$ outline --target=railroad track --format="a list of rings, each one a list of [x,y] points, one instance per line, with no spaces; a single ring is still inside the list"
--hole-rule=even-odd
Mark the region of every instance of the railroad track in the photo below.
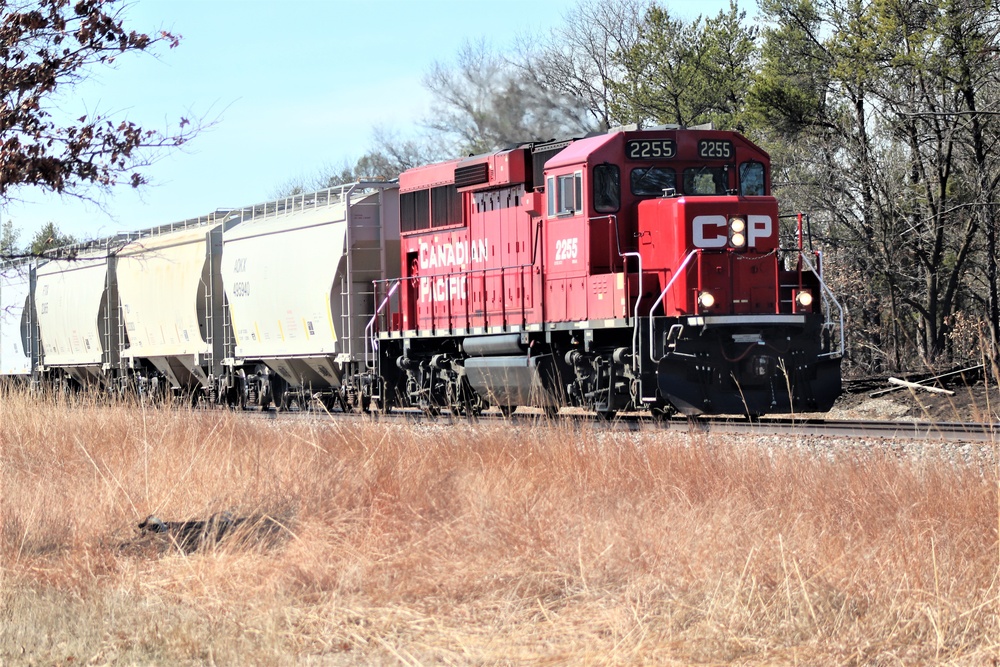
[[[647,415],[623,414],[610,421],[604,421],[589,413],[564,413],[557,418],[557,424],[589,424],[599,428],[633,431],[648,430],[770,436],[820,436],[954,442],[1000,442],[1000,424],[950,422],[830,420],[818,418],[787,418],[767,417],[752,421],[737,417],[686,418],[678,417],[656,421]],[[507,420],[518,425],[544,425],[552,421],[540,411],[519,411],[505,417],[498,412],[487,412],[474,418],[452,415],[448,411],[432,418],[417,410],[399,410],[386,414],[299,412],[272,412],[245,412],[263,419],[295,419],[340,420],[345,419],[401,422],[461,426],[469,423]]]
[[[1000,442],[1000,424],[990,424],[950,422],[830,420],[818,419],[766,418],[759,421],[713,419],[707,420],[688,420],[683,427],[703,429],[706,433],[722,433],[827,436],[911,440],[951,442]],[[678,420],[671,420],[669,428],[675,428],[674,423]]]

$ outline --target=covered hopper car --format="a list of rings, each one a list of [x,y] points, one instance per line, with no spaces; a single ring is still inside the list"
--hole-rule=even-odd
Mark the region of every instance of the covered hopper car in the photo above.
[[[363,373],[365,329],[373,311],[374,281],[398,277],[398,200],[396,183],[356,183],[238,209],[221,210],[206,216],[61,249],[42,259],[6,264],[0,272],[0,299],[5,305],[0,331],[5,360],[3,376],[72,391],[85,389],[115,395],[131,392],[158,398],[173,394],[237,406],[309,406],[317,402],[346,409],[360,403],[362,382],[370,395],[370,376]]]
[[[621,410],[744,415],[828,410],[840,392],[844,315],[823,279],[821,254],[805,250],[801,233],[782,236],[767,154],[737,132],[669,128],[622,130],[561,141],[528,143],[496,152],[411,169],[392,182],[360,183],[289,198],[56,251],[46,258],[5,265],[0,272],[0,376],[41,385],[158,395],[169,391],[232,406],[360,408],[417,407],[473,415],[492,405],[506,412],[524,404],[552,410],[573,404],[610,416]]]

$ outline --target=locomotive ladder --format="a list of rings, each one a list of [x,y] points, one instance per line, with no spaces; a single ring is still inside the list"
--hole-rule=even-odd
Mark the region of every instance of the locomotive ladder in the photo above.
[[[816,275],[820,286],[824,304],[826,326],[831,328],[833,307],[837,309],[839,324],[839,349],[818,355],[821,357],[836,356],[842,357],[846,348],[844,321],[844,310],[834,294],[824,280],[822,270],[822,262],[818,269],[808,258],[806,254],[800,251],[799,257],[809,270]]]
[[[653,314],[657,307],[663,302],[674,283],[676,279],[682,275],[690,262],[697,255],[701,255],[701,250],[697,249],[689,252],[686,256],[664,288],[659,296],[650,308],[649,313],[649,358],[654,363],[661,361],[662,357],[656,359],[654,351],[654,337]],[[666,307],[663,311],[666,312]]]

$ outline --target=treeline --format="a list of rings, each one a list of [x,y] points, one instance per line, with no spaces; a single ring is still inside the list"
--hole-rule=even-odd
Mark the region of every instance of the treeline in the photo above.
[[[20,243],[20,230],[14,227],[12,221],[6,219],[0,227],[0,261],[31,257],[37,257],[49,250],[77,243],[77,238],[61,232],[55,223],[49,222],[42,226],[32,237],[29,241],[23,244]]]
[[[749,13],[735,3],[717,15],[684,20],[664,4],[635,0],[582,0],[556,29],[505,45],[467,44],[450,63],[435,63],[423,82],[436,101],[420,135],[405,138],[376,128],[374,148],[356,163],[327,174],[313,186],[361,177],[390,176],[424,161],[484,151],[528,140],[553,138],[622,125],[705,124],[742,131],[772,155],[774,189],[784,213],[807,212],[814,246],[824,251],[827,280],[848,311],[850,339],[847,372],[865,374],[950,365],[997,356],[1000,322],[997,225],[1000,182],[1000,16],[995,0],[763,0]],[[790,220],[785,231],[790,245],[795,233]]]

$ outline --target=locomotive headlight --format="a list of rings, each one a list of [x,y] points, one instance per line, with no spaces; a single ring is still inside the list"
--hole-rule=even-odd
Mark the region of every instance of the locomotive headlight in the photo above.
[[[808,308],[812,305],[813,301],[813,296],[811,292],[807,291],[800,291],[796,296],[796,301],[799,306],[803,308]]]
[[[730,231],[729,237],[730,245],[735,248],[743,248],[746,244],[746,221],[740,217],[731,218],[729,223]]]
[[[706,309],[710,309],[715,303],[715,298],[711,293],[707,292],[701,292],[698,297],[698,303],[701,308]]]

